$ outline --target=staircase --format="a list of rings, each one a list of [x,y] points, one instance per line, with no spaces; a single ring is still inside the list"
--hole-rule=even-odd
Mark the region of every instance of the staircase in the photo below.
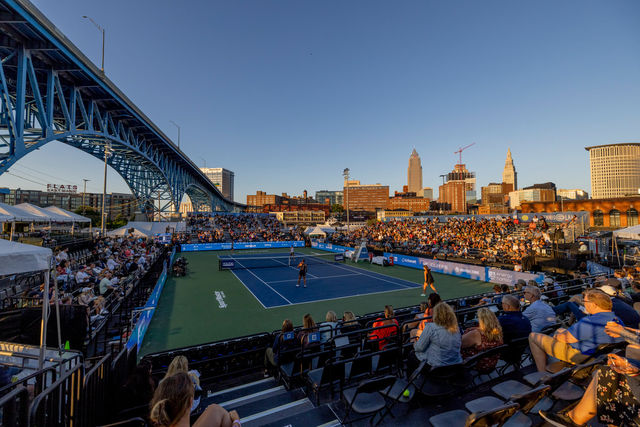
[[[274,378],[270,377],[238,386],[215,392],[209,392],[201,401],[199,408],[203,409],[214,402],[228,410],[237,410],[243,427],[273,426],[301,426],[339,426],[340,422],[338,418],[328,405],[314,406],[301,388],[290,390],[286,390],[284,386],[277,383]]]

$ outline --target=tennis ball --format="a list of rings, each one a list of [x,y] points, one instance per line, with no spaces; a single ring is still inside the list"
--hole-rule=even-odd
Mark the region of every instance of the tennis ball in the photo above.
[[[404,391],[403,394],[404,397],[408,397],[410,396],[410,392],[408,389]]]

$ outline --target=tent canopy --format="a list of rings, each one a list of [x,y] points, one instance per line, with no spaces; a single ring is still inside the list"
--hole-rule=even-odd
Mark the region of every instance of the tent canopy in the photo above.
[[[44,270],[48,270],[50,266],[50,262],[52,255],[51,249],[9,241],[0,238],[0,276],[31,272]]]
[[[640,240],[640,225],[637,225],[618,230],[613,231],[613,236],[618,238],[627,239]]]
[[[315,228],[309,231],[308,234],[310,237],[313,236],[319,236],[326,237],[326,233],[319,227],[315,227]]]
[[[125,226],[116,229],[108,232],[107,235],[110,236],[128,236],[131,234],[135,237],[148,237],[146,233],[133,227]],[[134,231],[131,233],[129,232],[132,230]]]
[[[70,219],[68,221],[81,223],[86,222],[88,223],[91,222],[91,219],[75,213],[63,209],[56,206],[49,206],[43,209],[58,215],[64,216]]]
[[[72,222],[68,216],[63,215],[52,212],[40,207],[27,203],[22,203],[15,206],[36,216],[40,217],[39,221],[48,222]]]
[[[0,215],[3,219],[1,220],[4,222],[33,222],[44,221],[42,216],[34,214],[28,211],[17,206],[8,205],[4,203],[0,203]]]

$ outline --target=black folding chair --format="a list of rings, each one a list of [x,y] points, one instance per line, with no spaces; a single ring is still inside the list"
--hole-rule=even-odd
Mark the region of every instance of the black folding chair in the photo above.
[[[347,407],[346,413],[342,423],[347,423],[348,418],[351,411],[355,412],[362,415],[374,414],[370,422],[374,419],[376,415],[386,407],[386,402],[383,396],[380,392],[392,386],[397,378],[393,376],[384,376],[386,377],[372,379],[363,381],[356,387],[344,390],[342,395]]]

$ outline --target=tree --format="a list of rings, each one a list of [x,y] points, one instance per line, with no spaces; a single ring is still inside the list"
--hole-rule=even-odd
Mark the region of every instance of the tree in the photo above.
[[[340,204],[333,204],[331,207],[331,212],[336,212],[341,213],[344,211],[344,207]]]
[[[93,227],[98,227],[101,223],[100,216],[101,218],[101,212],[91,207],[87,206],[81,206],[73,212],[77,214],[82,215],[90,219],[91,219],[91,223]],[[83,212],[84,209],[84,214]]]

